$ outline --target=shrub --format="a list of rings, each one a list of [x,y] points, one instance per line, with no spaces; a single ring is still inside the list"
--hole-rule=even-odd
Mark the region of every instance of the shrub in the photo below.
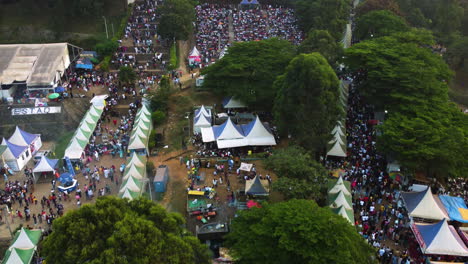
[[[163,112],[159,110],[152,112],[152,119],[153,123],[157,126],[163,124],[166,118],[166,114]]]

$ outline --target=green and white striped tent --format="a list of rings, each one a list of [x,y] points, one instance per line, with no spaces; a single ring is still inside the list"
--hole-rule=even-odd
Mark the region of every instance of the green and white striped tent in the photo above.
[[[25,249],[16,248],[12,248],[8,250],[7,250],[3,259],[2,264],[30,264],[32,261],[35,252],[35,248]]]

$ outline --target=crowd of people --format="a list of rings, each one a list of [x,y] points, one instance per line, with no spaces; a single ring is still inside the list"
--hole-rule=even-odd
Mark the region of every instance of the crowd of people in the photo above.
[[[247,41],[256,41],[275,37],[287,40],[298,46],[302,41],[304,36],[297,24],[293,9],[280,7],[265,6],[264,8],[244,9],[232,9],[221,4],[220,5],[206,4],[196,6],[197,26],[196,43],[201,52],[201,56],[204,64],[208,64],[218,59],[222,51],[234,42]],[[230,17],[232,17],[232,32],[229,32]]]
[[[227,8],[222,8],[206,4],[196,6],[197,27],[196,38],[196,43],[201,55],[204,60],[204,63],[209,63],[219,58],[220,51],[228,44],[229,40],[228,17],[231,10]]]

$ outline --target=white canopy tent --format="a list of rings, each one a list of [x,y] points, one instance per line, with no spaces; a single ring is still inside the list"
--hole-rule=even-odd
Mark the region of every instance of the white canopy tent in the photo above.
[[[17,125],[13,134],[8,140],[10,142],[16,145],[21,146],[26,146],[31,147],[31,151],[33,156],[42,146],[41,135],[39,134],[32,134],[20,129]]]
[[[223,107],[227,109],[232,108],[246,108],[247,106],[239,100],[233,97],[228,97],[230,98],[225,98],[223,101]]]
[[[211,117],[208,117],[204,115],[199,115],[199,116],[194,118],[193,127],[193,133],[195,134],[200,133],[202,128],[211,128]]]
[[[252,146],[271,146],[276,145],[276,142],[274,136],[268,131],[260,120],[258,116],[257,116],[255,120],[245,126],[242,127],[246,136],[247,141],[247,145]]]
[[[345,157],[347,156],[345,148],[347,147],[345,146],[344,146],[337,141],[335,141],[329,150],[328,149],[327,156]]]
[[[132,153],[130,157],[130,158],[127,159],[127,168],[131,166],[132,165],[139,167],[145,167],[146,165],[146,157],[141,155],[139,155],[136,153]]]
[[[456,231],[453,226],[448,225],[447,220],[444,219],[437,223],[433,224],[416,223],[412,227],[414,233],[423,253],[426,254],[446,255],[453,256],[468,256],[468,249]]]
[[[328,191],[329,194],[333,194],[341,192],[346,195],[351,195],[351,193],[345,185],[343,180],[341,176],[339,178],[333,187],[329,190]]]
[[[108,98],[108,95],[95,95],[90,101],[91,104],[95,106],[104,107],[106,106],[106,101],[104,100]]]
[[[48,159],[47,157],[43,156],[42,156],[40,160],[35,166],[33,169],[33,175],[36,182],[40,176],[40,174],[48,172],[54,173],[58,162],[58,159]]]
[[[142,190],[142,185],[140,181],[132,177],[128,177],[122,185],[120,192],[124,192],[126,188],[134,192],[141,192]]]
[[[132,177],[136,179],[142,179],[146,177],[145,172],[145,167],[139,167],[133,164],[131,165],[130,165],[125,169],[123,179],[125,179],[125,180],[130,177]]]
[[[436,220],[449,219],[449,217],[445,209],[441,203],[437,196],[434,196],[429,187],[427,189],[421,192],[402,192],[401,195],[406,206],[408,213],[411,217],[417,217],[419,218]]]
[[[349,200],[344,193],[345,192],[340,191],[335,197],[333,200],[329,201],[330,205],[330,207],[335,208],[342,206],[346,209],[349,210],[353,210],[352,205]]]

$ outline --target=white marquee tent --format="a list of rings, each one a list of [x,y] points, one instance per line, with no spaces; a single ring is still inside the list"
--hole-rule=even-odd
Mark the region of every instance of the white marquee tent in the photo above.
[[[419,218],[436,220],[449,219],[448,214],[437,196],[433,195],[429,187],[425,190],[420,192],[402,192],[401,195],[406,206],[408,213],[411,217],[417,217]]]

